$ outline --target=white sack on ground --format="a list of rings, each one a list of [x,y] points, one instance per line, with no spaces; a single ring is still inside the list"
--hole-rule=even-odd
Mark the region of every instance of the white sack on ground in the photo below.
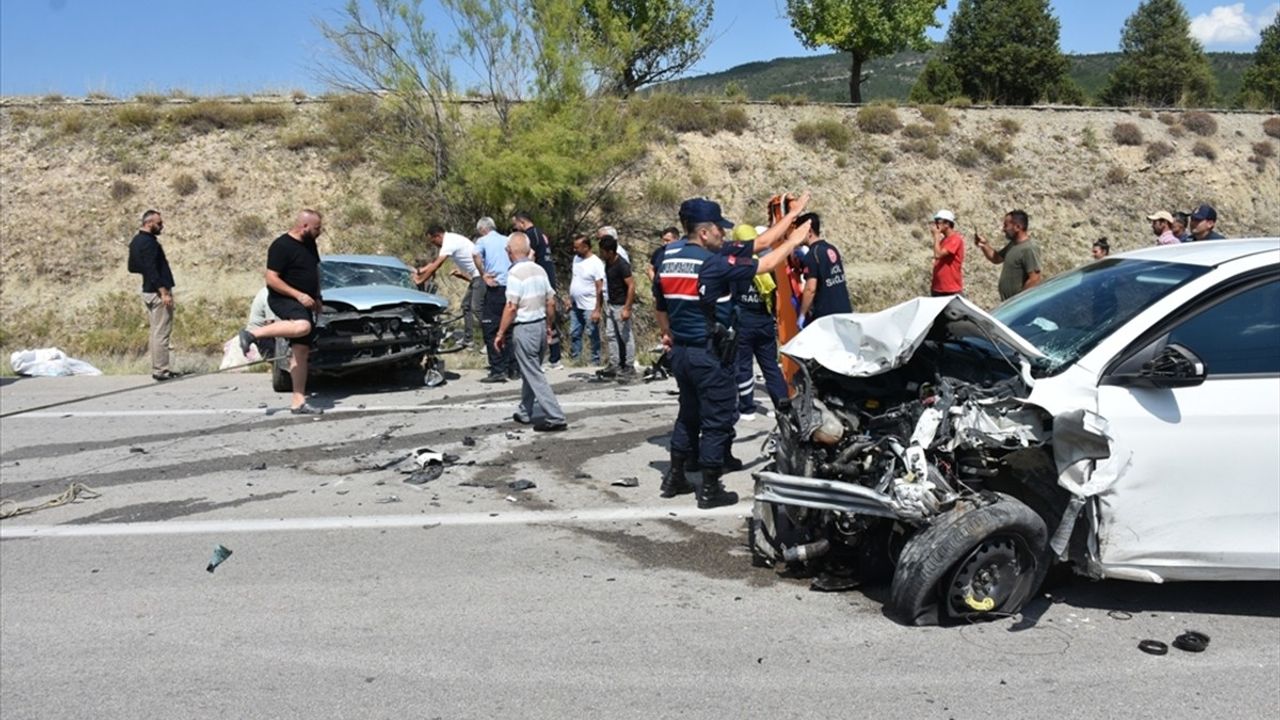
[[[59,348],[43,348],[32,350],[20,350],[10,354],[10,366],[16,374],[27,376],[52,377],[60,376],[81,375],[97,376],[102,374],[100,370],[86,362],[69,357]]]

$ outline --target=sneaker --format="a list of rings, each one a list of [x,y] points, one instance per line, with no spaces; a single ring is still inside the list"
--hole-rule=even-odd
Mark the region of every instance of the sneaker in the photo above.
[[[517,412],[512,415],[512,420],[520,424],[528,425],[532,422],[529,417],[525,416],[518,412]]]
[[[567,423],[563,422],[556,423],[542,422],[536,425],[535,425],[533,429],[538,432],[558,432],[567,430]]]
[[[606,379],[615,379],[618,375],[617,370],[611,367],[606,367],[595,372],[597,378]]]
[[[755,412],[743,412],[745,413],[740,413],[739,418],[742,421],[752,421],[756,419],[756,416]]]
[[[152,374],[153,380],[160,382],[175,379],[181,377],[182,373],[177,373],[167,369],[160,372]]]
[[[485,383],[503,383],[507,382],[507,378],[502,375],[489,375],[482,379],[478,382]]]
[[[544,367],[544,371],[549,370],[562,370],[566,366],[561,362],[556,362],[548,365]]]
[[[291,415],[321,415],[325,412],[323,409],[312,406],[307,403],[305,403],[297,407],[290,408]]]

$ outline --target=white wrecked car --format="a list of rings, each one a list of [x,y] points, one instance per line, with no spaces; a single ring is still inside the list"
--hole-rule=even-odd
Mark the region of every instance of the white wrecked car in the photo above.
[[[1280,239],[1188,243],[1113,256],[1053,278],[987,313],[963,298],[920,298],[878,313],[824,317],[807,328],[781,350],[800,364],[792,410],[778,421],[775,462],[757,475],[750,542],[756,562],[814,576],[816,587],[841,590],[892,571],[889,613],[911,625],[1017,613],[1035,593],[1053,561],[1065,561],[1084,576],[1158,582],[1177,580],[1280,580]]]

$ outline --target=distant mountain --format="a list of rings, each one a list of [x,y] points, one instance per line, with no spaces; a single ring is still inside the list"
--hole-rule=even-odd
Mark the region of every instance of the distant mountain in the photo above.
[[[846,52],[806,57],[780,58],[765,62],[752,62],[715,73],[673,81],[659,85],[652,89],[684,93],[720,95],[733,82],[753,100],[766,100],[777,95],[800,96],[816,102],[847,102],[850,61]],[[925,53],[908,51],[876,59],[864,64],[864,73],[871,74],[862,87],[865,100],[889,99],[906,101],[918,75],[929,56]],[[1108,76],[1120,58],[1119,52],[1068,56],[1071,62],[1070,73],[1090,98],[1095,98],[1105,85]],[[1239,91],[1243,72],[1254,61],[1251,53],[1215,53],[1207,53],[1218,87],[1218,93],[1224,104],[1229,104]]]

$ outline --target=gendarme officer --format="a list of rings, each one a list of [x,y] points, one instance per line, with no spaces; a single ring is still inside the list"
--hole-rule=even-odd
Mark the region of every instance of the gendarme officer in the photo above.
[[[664,345],[671,347],[673,372],[679,389],[679,409],[670,444],[671,464],[660,489],[664,498],[695,491],[685,476],[685,462],[696,447],[703,476],[697,497],[698,508],[705,509],[737,503],[738,494],[725,490],[721,480],[733,436],[737,399],[733,365],[736,352],[731,320],[731,288],[735,282],[752,278],[755,274],[772,272],[808,235],[807,223],[791,231],[786,243],[757,261],[752,254],[767,246],[790,227],[790,222],[779,223],[751,243],[724,243],[725,231],[734,225],[723,217],[719,204],[699,197],[683,202],[679,214],[687,240],[681,247],[669,247],[658,266],[654,286],[655,305]]]

